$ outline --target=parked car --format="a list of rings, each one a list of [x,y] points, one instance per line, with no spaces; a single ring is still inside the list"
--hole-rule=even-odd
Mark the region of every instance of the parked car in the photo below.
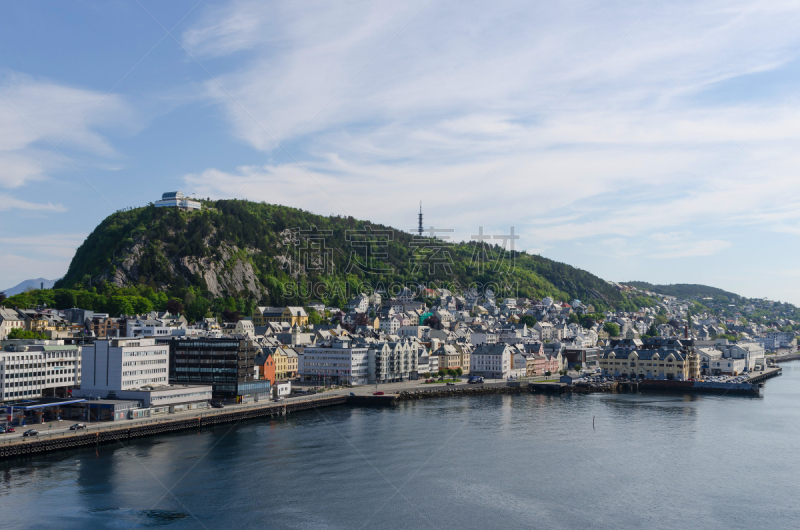
[[[7,426],[9,427],[5,427],[4,432],[5,433],[11,433],[15,432],[15,428],[11,426]]]
[[[377,396],[381,396],[386,394],[382,391],[377,391],[379,392],[374,392],[373,395]]]
[[[75,430],[86,429],[87,427],[85,424],[81,423],[77,423],[71,426],[70,426],[69,430]]]
[[[28,430],[23,433],[23,437],[31,437],[38,436],[39,434],[38,430],[34,429],[29,429],[31,430]]]
[[[211,402],[211,407],[214,408],[218,408],[220,409],[225,407],[225,405],[223,403],[219,402]]]

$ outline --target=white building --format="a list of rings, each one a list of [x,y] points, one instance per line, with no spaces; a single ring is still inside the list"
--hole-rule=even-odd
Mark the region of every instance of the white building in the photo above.
[[[381,342],[370,346],[368,353],[368,380],[369,384],[407,381],[417,376],[417,353],[407,341],[399,342]]]
[[[68,390],[80,383],[81,363],[81,352],[79,346],[58,344],[64,341],[33,341],[33,344],[7,346],[5,351],[0,352],[0,401],[47,396],[66,396]]]
[[[476,346],[484,344],[496,344],[498,340],[498,336],[495,332],[486,331],[478,330],[480,331],[472,330],[470,337],[471,344]]]
[[[541,340],[552,340],[556,334],[554,326],[548,322],[538,322],[534,325],[533,329],[539,333]]]
[[[130,338],[137,337],[159,337],[182,336],[187,334],[186,324],[180,323],[173,325],[167,325],[163,322],[159,320],[149,319],[143,320],[137,319],[129,322],[126,328],[126,337]]]
[[[394,318],[389,318],[380,320],[380,330],[387,334],[396,334],[401,327],[399,319]]]
[[[778,344],[780,348],[787,348],[792,346],[794,337],[790,333],[782,332],[768,332],[765,336],[773,341],[773,342]]]
[[[512,350],[508,345],[501,343],[497,344],[483,344],[479,346],[472,352],[471,357],[470,374],[482,376],[488,379],[506,379],[511,375],[512,359],[511,361]]]
[[[345,383],[356,385],[364,385],[368,384],[369,360],[368,347],[350,347],[350,341],[336,341],[321,347],[306,347],[298,360],[298,374],[301,381],[338,384]]]
[[[113,395],[120,391],[138,389],[145,385],[167,385],[169,358],[169,346],[157,344],[155,338],[126,338],[124,339],[98,340],[91,345],[83,345],[82,350],[82,382],[80,391],[76,391],[73,395],[80,392],[80,397]]]
[[[198,202],[185,197],[182,192],[178,191],[174,192],[167,192],[162,194],[162,198],[154,203],[154,207],[175,207],[187,211],[202,210],[202,204]]]
[[[748,372],[754,370],[756,366],[763,366],[765,363],[765,352],[764,347],[756,343],[742,343],[738,344],[732,344],[725,347],[722,354],[723,359],[743,359],[745,362],[745,368]],[[736,371],[741,372],[741,370]]]
[[[141,409],[133,409],[130,413],[132,417],[145,417],[153,414],[178,412],[184,410],[206,408],[212,397],[213,385],[168,385],[169,345],[156,344],[156,338],[117,338],[108,340],[97,340],[91,345],[83,345],[82,350],[82,381],[80,389],[73,390],[73,396],[112,399],[135,400],[140,402]]]
[[[16,328],[25,329],[25,322],[21,315],[15,310],[0,306],[0,340],[5,340],[11,330]]]

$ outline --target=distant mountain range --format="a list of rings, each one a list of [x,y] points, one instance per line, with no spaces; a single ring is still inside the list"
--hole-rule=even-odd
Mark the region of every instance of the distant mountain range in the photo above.
[[[741,297],[734,293],[717,288],[698,284],[681,284],[657,285],[646,282],[638,281],[630,281],[623,284],[642,290],[651,291],[663,295],[674,296],[680,298],[703,297],[725,296],[731,299],[737,299]]]
[[[8,296],[12,296],[24,292],[29,289],[39,289],[43,287],[46,289],[51,289],[58,280],[50,280],[43,278],[37,278],[35,279],[28,279],[11,288],[0,290],[0,292],[4,292]]]

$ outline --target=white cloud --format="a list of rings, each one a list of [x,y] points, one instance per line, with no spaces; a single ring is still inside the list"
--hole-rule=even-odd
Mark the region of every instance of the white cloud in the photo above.
[[[51,202],[45,203],[35,203],[21,200],[8,196],[0,196],[0,211],[15,210],[40,211],[59,212],[65,212],[66,208],[61,204],[54,204]],[[4,240],[0,237],[0,241]]]
[[[101,130],[109,128],[129,130],[135,127],[136,121],[133,111],[120,96],[80,88],[76,88],[36,79],[22,74],[12,73],[4,76],[0,81],[0,160],[4,171],[0,172],[0,186],[10,188],[18,184],[43,179],[49,173],[66,165],[59,153],[49,153],[55,144],[61,152],[69,153],[71,149],[101,157],[113,157],[117,154]]]

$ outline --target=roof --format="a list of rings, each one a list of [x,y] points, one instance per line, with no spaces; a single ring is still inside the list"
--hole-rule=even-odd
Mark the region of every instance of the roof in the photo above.
[[[43,351],[56,351],[73,350],[77,350],[79,346],[73,345],[44,345],[42,347]]]
[[[86,401],[84,398],[68,398],[64,399],[60,398],[43,397],[41,398],[25,399],[14,402],[4,404],[3,406],[26,410],[70,404]]]

